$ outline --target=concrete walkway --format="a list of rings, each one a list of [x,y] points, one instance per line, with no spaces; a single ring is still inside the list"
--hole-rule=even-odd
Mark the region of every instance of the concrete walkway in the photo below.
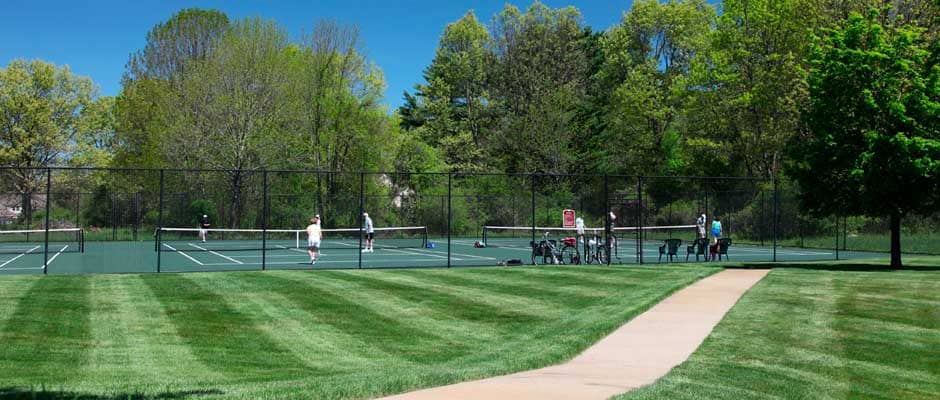
[[[569,362],[554,366],[502,376],[412,392],[385,398],[391,400],[458,399],[524,400],[533,399],[605,399],[652,383],[688,358],[742,295],[769,272],[768,270],[725,270],[695,283],[667,298],[649,310],[625,324]]]

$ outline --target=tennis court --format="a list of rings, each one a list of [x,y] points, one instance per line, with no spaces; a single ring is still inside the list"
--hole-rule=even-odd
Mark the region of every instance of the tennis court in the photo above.
[[[492,266],[510,259],[518,259],[530,265],[532,228],[517,228],[507,231],[483,230],[488,246],[480,249],[474,245],[483,238],[473,237],[451,237],[448,250],[448,238],[440,236],[427,236],[425,227],[389,228],[378,232],[373,253],[361,253],[357,229],[326,229],[320,258],[315,265],[310,265],[305,246],[305,234],[298,230],[273,230],[262,236],[259,230],[232,230],[210,233],[205,243],[198,239],[197,230],[167,228],[162,234],[158,253],[156,240],[126,241],[85,241],[81,229],[51,231],[48,254],[46,255],[44,230],[16,234],[16,240],[8,234],[0,244],[0,274],[42,274],[45,259],[49,274],[111,273],[146,273],[159,272],[228,271],[270,269],[426,268]],[[639,264],[653,265],[669,262],[659,258],[659,247],[664,243],[660,235],[665,234],[683,240],[676,262],[686,262],[686,246],[695,237],[684,226],[680,232],[657,232],[657,227],[645,228],[641,252],[634,233],[628,232],[630,228],[622,228],[612,255],[611,264]],[[776,261],[801,261],[878,258],[887,256],[882,253],[782,247],[776,247]],[[727,253],[731,261],[756,262],[770,262],[774,260],[774,247],[769,243],[761,244],[734,244]],[[695,255],[688,255],[689,262],[695,262]],[[540,232],[547,228],[536,228]]]

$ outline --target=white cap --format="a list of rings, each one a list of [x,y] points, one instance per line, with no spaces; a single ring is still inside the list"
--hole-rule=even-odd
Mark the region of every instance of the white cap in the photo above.
[[[207,218],[207,214],[206,216],[204,213],[203,218]]]
[[[363,216],[368,216],[368,213],[365,213],[364,211]]]

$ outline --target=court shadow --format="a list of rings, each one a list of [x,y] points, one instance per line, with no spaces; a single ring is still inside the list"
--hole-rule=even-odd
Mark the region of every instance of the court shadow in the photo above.
[[[5,387],[0,389],[0,400],[165,400],[197,398],[203,396],[224,394],[223,391],[216,389],[194,390],[171,392],[166,392],[154,394],[125,393],[106,395],[102,395],[64,391],[58,391],[43,389],[20,387]]]
[[[777,263],[763,263],[757,264],[743,263],[739,265],[729,265],[725,268],[732,269],[799,269],[810,270],[833,271],[862,272],[883,272],[922,271],[940,271],[940,266],[936,265],[921,265],[917,264],[907,265],[900,269],[892,268],[885,264],[847,263],[795,263],[779,262]]]

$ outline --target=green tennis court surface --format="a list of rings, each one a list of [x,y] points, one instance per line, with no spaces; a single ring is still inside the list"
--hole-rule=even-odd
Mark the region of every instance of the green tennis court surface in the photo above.
[[[298,248],[269,249],[264,253],[260,250],[211,250],[209,245],[196,241],[175,243],[172,250],[167,249],[159,254],[161,272],[181,272],[247,270],[260,270],[264,259],[265,268],[278,270],[299,269],[352,269],[361,268],[424,268],[447,267],[450,254],[450,266],[493,266],[508,259],[520,259],[525,264],[530,264],[531,252],[528,238],[503,239],[498,246],[475,248],[476,238],[452,238],[449,254],[446,238],[429,238],[436,248],[385,248],[380,241],[376,242],[374,253],[360,254],[358,247],[323,249],[320,261],[311,266],[306,250]],[[98,241],[85,242],[84,252],[75,252],[68,249],[50,247],[48,273],[53,274],[107,273],[140,273],[157,272],[157,254],[153,241]],[[41,274],[45,249],[24,247],[24,251],[0,254],[0,275],[15,274]],[[837,256],[835,249],[819,249],[778,247],[775,254],[778,261],[804,261],[835,260]],[[728,252],[731,261],[756,262],[769,262],[774,260],[774,250],[772,246],[734,244]],[[637,264],[638,256],[636,241],[629,240],[618,243],[612,264]],[[643,245],[643,263],[652,265],[668,262],[659,260],[659,241],[650,241]],[[838,259],[869,259],[887,257],[884,253],[868,252],[838,251]],[[686,262],[686,241],[680,248],[678,262]],[[693,254],[688,262],[696,262]]]

